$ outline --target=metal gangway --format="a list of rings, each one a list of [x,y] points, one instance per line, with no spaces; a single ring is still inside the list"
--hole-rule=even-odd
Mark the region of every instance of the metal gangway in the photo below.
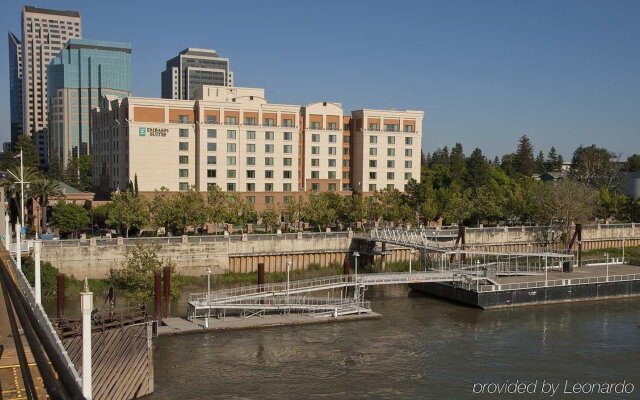
[[[316,313],[320,316],[337,316],[371,311],[369,302],[364,301],[364,292],[367,286],[436,282],[448,282],[456,280],[464,275],[468,279],[493,282],[486,274],[486,270],[435,270],[387,273],[363,273],[355,275],[339,275],[285,282],[271,283],[260,285],[243,286],[237,288],[190,294],[188,298],[188,316],[192,319],[209,316],[212,309],[220,311],[217,315],[224,315],[227,309],[241,310],[243,316],[250,316],[267,311],[278,311],[282,312],[297,311]],[[341,297],[308,297],[311,293],[321,291],[330,291],[340,289]],[[353,298],[348,298],[347,293],[353,287]]]
[[[368,239],[380,241],[405,247],[410,247],[433,252],[445,252],[455,249],[456,243],[457,233],[449,230],[426,230],[422,229],[418,230],[395,229],[387,228],[374,228],[369,233]]]

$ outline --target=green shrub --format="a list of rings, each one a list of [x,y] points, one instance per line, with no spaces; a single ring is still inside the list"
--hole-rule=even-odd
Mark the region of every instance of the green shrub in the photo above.
[[[51,262],[41,262],[41,288],[42,298],[48,298],[55,297],[56,293],[58,269],[52,266]],[[35,262],[33,258],[29,256],[22,258],[22,269],[31,287],[35,285]]]

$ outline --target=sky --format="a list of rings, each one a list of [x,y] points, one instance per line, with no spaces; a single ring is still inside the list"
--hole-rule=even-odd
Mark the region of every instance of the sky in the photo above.
[[[127,42],[133,45],[133,95],[160,98],[160,75],[166,61],[187,47],[211,48],[230,60],[236,86],[264,87],[269,102],[304,105],[316,101],[341,102],[345,111],[363,108],[424,110],[423,149],[428,152],[460,142],[468,155],[477,146],[490,158],[514,151],[520,136],[528,134],[537,152],[555,146],[567,159],[579,145],[597,144],[623,156],[640,152],[640,1],[539,0],[533,1],[299,1],[169,1],[112,0],[106,1],[33,1],[27,4],[46,8],[79,10],[83,20],[83,38]],[[0,140],[8,141],[10,124],[7,39],[0,40]],[[0,27],[21,36],[21,2],[3,0],[0,6]]]

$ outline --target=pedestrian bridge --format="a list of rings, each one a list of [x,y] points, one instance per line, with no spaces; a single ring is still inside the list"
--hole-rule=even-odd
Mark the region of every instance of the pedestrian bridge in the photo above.
[[[212,311],[223,316],[227,309],[241,310],[243,316],[249,316],[266,311],[296,311],[318,313],[322,316],[337,316],[371,311],[369,302],[363,300],[366,287],[376,285],[388,285],[433,282],[448,282],[461,279],[494,281],[486,276],[486,271],[478,268],[476,270],[420,271],[385,273],[369,273],[349,275],[339,275],[286,282],[270,283],[209,292],[191,294],[188,299],[189,319],[208,317]],[[340,290],[340,297],[308,297],[312,292]],[[349,298],[348,293],[353,290],[353,299]]]

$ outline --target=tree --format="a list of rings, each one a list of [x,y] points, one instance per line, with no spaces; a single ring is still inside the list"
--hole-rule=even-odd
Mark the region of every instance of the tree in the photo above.
[[[547,169],[547,167],[543,152],[541,151],[540,150],[535,160],[535,171],[537,174],[541,174],[545,172]]]
[[[629,156],[627,160],[627,170],[630,171],[640,171],[640,155],[636,154],[632,154],[634,155]]]
[[[471,200],[471,189],[463,189],[457,185],[452,185],[446,192],[442,192],[444,202],[446,205],[444,211],[444,217],[447,223],[456,223],[462,225],[469,217],[473,209],[473,204]]]
[[[257,221],[257,214],[253,204],[248,201],[237,194],[227,196],[226,202],[229,211],[227,215],[227,221],[233,224],[237,224],[241,226],[242,231],[248,222]]]
[[[141,196],[136,196],[133,192],[127,191],[112,194],[112,202],[113,206],[109,212],[107,223],[113,226],[118,226],[121,233],[123,227],[127,238],[131,228],[140,229],[149,223],[149,206],[147,201]]]
[[[460,143],[456,143],[452,149],[449,159],[450,170],[451,172],[452,180],[459,182],[462,182],[463,178],[465,175],[467,168],[465,160],[465,157],[462,145]]]
[[[38,200],[41,211],[41,220],[39,226],[38,232],[46,232],[47,222],[47,210],[49,198],[56,196],[61,196],[63,193],[58,182],[46,178],[42,178],[30,184],[29,191],[29,196]]]
[[[477,188],[485,184],[488,178],[489,164],[479,148],[476,147],[466,162],[467,166],[467,174],[465,178],[465,182],[467,186],[472,188],[474,192]]]
[[[552,146],[547,156],[546,167],[547,171],[556,172],[561,170],[563,161],[562,155],[558,154],[556,149]]]
[[[49,179],[56,181],[62,181],[64,177],[64,173],[60,158],[59,157],[56,151],[52,152],[49,158],[49,164],[48,169],[46,175]]]
[[[52,213],[53,225],[57,227],[62,235],[72,234],[73,237],[78,232],[86,228],[90,222],[89,216],[87,210],[80,206],[72,203],[68,204],[61,200],[54,208]]]
[[[21,215],[22,186],[19,182],[20,174],[20,167],[18,167],[7,171],[8,173],[4,179],[0,180],[0,186],[4,188],[6,193],[9,204],[10,212],[9,212],[11,223],[14,225]],[[22,170],[24,174],[23,178],[25,182],[34,182],[41,179],[40,171],[36,168],[32,167],[26,167]],[[25,189],[24,199],[25,209],[25,214],[29,213],[27,207],[30,193],[27,186]],[[29,215],[24,215],[25,225]]]
[[[533,146],[530,140],[527,136],[528,135],[524,135],[519,139],[519,143],[515,154],[515,158],[514,163],[515,171],[526,176],[530,176],[535,172],[536,166],[533,154]]]
[[[324,193],[314,194],[309,196],[309,200],[307,203],[303,212],[304,218],[312,224],[317,225],[319,230],[328,227],[333,222],[334,222],[337,216],[337,211],[330,207],[330,198],[326,195],[330,192],[322,192]]]
[[[173,232],[174,224],[177,218],[176,213],[175,204],[168,188],[163,187],[158,191],[157,189],[150,205],[151,223],[153,227],[157,230],[164,227],[165,233]]]
[[[192,227],[197,233],[199,229],[205,225],[208,220],[208,212],[205,201],[201,193],[192,188],[187,191],[181,192],[174,198],[175,205],[173,206],[175,218],[175,227],[184,234],[186,234],[187,228]]]
[[[213,222],[216,235],[217,233],[218,224],[224,223],[227,218],[229,218],[229,206],[226,194],[215,184],[209,186],[207,192],[207,205],[208,221]]]
[[[110,279],[114,287],[135,294],[144,298],[147,298],[153,295],[154,285],[154,276],[156,272],[162,271],[166,266],[173,270],[176,266],[169,260],[161,259],[158,254],[161,248],[159,244],[154,242],[150,244],[137,243],[132,249],[127,251],[125,260],[122,264],[121,269],[112,269],[110,272]]]
[[[397,189],[385,189],[376,193],[376,199],[382,210],[382,218],[388,221],[395,222],[404,222],[411,221],[416,214],[406,202],[401,192]]]
[[[265,226],[265,228],[269,228],[270,232],[273,232],[273,227],[280,222],[280,213],[274,208],[268,208],[260,213],[260,217],[262,221]]]
[[[139,190],[138,183],[137,173],[135,173],[134,178],[134,192],[137,196],[139,194]]]
[[[587,147],[580,146],[575,150],[572,160],[572,166],[570,176],[576,181],[589,184],[595,187],[596,189],[605,188],[612,192],[617,192],[621,185],[620,172],[615,162],[616,156],[605,148],[599,148],[594,145]]]

